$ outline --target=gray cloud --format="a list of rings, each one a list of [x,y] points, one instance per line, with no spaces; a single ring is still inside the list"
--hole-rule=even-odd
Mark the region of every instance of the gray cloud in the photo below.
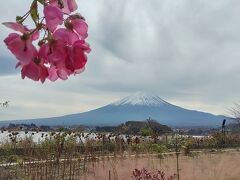
[[[89,24],[89,39],[92,49],[86,71],[82,74],[71,78],[67,82],[48,83],[41,85],[28,81],[21,81],[20,76],[0,77],[0,83],[15,83],[13,88],[18,92],[25,88],[26,93],[34,92],[37,94],[23,102],[25,108],[33,104],[32,113],[24,115],[24,111],[20,106],[21,102],[27,95],[19,93],[13,96],[7,85],[0,87],[3,98],[11,97],[15,99],[19,109],[17,115],[23,117],[50,116],[75,112],[88,110],[100,106],[130,93],[141,90],[148,91],[160,95],[162,98],[186,107],[222,114],[235,102],[239,101],[240,82],[240,28],[239,13],[240,1],[236,0],[195,0],[181,0],[177,1],[159,0],[146,1],[142,0],[123,0],[119,1],[107,0],[100,1],[94,0],[85,1],[79,0],[79,10],[86,18]],[[1,21],[13,19],[16,11],[5,10],[10,4],[13,9],[19,9],[18,13],[23,14],[28,0],[23,0],[20,5],[15,2],[5,2],[1,9]],[[0,61],[0,68],[1,74],[12,74],[13,61],[6,60]],[[0,41],[6,36],[9,31],[1,26]],[[6,48],[0,44],[1,57],[8,57]],[[55,111],[51,110],[44,106],[44,102],[50,100],[52,109],[59,108]],[[4,116],[10,118],[17,116],[10,113]],[[58,106],[62,103],[68,106]],[[58,99],[58,95],[65,98]],[[76,107],[71,107],[72,102]]]
[[[227,91],[232,85],[232,79],[236,82],[240,79],[236,72],[240,65],[238,59],[240,55],[239,40],[239,33],[240,24],[237,17],[240,2],[236,1],[185,1],[176,2],[164,1],[128,1],[121,1],[117,6],[111,1],[104,2],[108,5],[99,17],[101,25],[94,28],[95,34],[99,33],[98,42],[109,51],[109,57],[105,52],[103,56],[102,66],[97,65],[99,71],[103,70],[103,75],[110,75],[97,82],[90,83],[96,88],[100,86],[107,90],[112,85],[114,89],[122,90],[137,89],[143,88],[148,90],[151,89],[160,93],[170,89],[174,92],[195,92],[204,96],[208,99],[208,93],[212,96],[217,95],[216,90],[223,95],[223,89]],[[112,60],[112,70],[105,67],[104,61],[108,58]],[[120,63],[114,60],[113,56],[118,59],[130,61],[128,63]],[[95,75],[95,70],[90,74]],[[110,15],[107,9],[111,9]],[[92,58],[93,61],[100,58]],[[167,95],[172,97],[172,93]],[[201,92],[206,90],[210,92]]]

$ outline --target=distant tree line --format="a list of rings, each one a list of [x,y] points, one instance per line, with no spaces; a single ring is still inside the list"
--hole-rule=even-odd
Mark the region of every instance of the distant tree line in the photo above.
[[[151,135],[151,136],[155,134],[156,136],[159,135],[171,132],[172,131],[171,128],[165,125],[163,125],[159,123],[155,120],[148,120],[144,121],[128,121],[125,123],[118,126],[110,126],[96,127],[96,132],[111,132],[120,134],[135,135],[141,135],[146,136]]]
[[[12,123],[8,123],[10,124],[6,127],[2,127],[1,130],[25,130],[29,131],[31,130],[38,131],[42,130],[40,131],[49,131],[53,129],[49,126],[43,126],[45,125],[40,126],[37,126],[37,125],[33,123],[28,124],[22,123],[18,124]]]

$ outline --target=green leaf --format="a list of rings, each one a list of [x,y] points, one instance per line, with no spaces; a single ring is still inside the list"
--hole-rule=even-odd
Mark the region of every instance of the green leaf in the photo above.
[[[30,14],[32,18],[33,22],[34,20],[35,25],[38,25],[39,20],[38,7],[37,1],[38,2],[37,0],[34,0],[31,6]]]

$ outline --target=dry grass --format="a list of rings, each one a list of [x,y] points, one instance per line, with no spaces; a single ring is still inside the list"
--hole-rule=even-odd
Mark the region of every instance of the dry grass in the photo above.
[[[173,139],[166,144],[162,142],[155,144],[151,142],[132,143],[128,144],[121,141],[114,140],[104,141],[100,135],[100,139],[88,139],[87,134],[85,143],[77,141],[77,136],[73,133],[57,133],[53,132],[42,143],[34,143],[31,138],[27,139],[15,139],[17,132],[12,132],[11,141],[4,143],[0,149],[0,179],[19,179],[54,180],[63,179],[76,180],[80,179],[87,180],[128,180],[132,179],[132,173],[136,168],[140,170],[145,168],[150,172],[156,172],[157,169],[165,172],[167,177],[177,173],[176,160],[176,152],[180,151],[184,154],[191,155],[191,149],[201,148],[208,148],[200,152],[209,150],[209,148],[216,148],[217,151],[220,151],[222,140],[221,134],[201,141],[191,138],[180,137],[179,141]],[[230,152],[228,148],[225,153],[214,153],[202,154],[192,157],[181,155],[179,160],[180,170],[180,179],[183,180],[235,180],[240,179],[240,171],[238,167],[240,163],[240,152]],[[229,136],[228,144],[227,148],[234,147],[239,147],[239,136]],[[162,153],[167,152],[164,158],[157,158],[157,153]],[[143,153],[153,153],[146,156],[143,158]],[[138,154],[138,157],[130,156]],[[171,156],[168,154],[172,152]]]
[[[180,156],[180,179],[183,180],[240,180],[240,152],[225,152],[223,153],[218,153],[212,154],[208,153],[190,157],[191,156]],[[167,175],[171,175],[176,173],[176,160],[175,156],[167,156],[163,158],[158,158],[149,156],[147,157],[138,157],[110,159],[102,161],[97,162],[93,164],[88,164],[88,171],[86,175],[81,179],[88,180],[109,180],[107,179],[116,180],[127,180],[131,179],[132,171],[136,168],[140,169],[145,168],[152,170],[160,169],[164,171]]]

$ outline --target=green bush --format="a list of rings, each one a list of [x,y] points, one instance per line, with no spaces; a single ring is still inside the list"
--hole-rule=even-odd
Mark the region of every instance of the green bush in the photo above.
[[[163,153],[167,151],[168,150],[166,146],[163,144],[151,144],[150,147],[150,151],[156,153]]]

